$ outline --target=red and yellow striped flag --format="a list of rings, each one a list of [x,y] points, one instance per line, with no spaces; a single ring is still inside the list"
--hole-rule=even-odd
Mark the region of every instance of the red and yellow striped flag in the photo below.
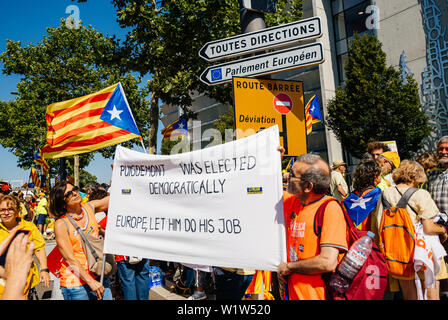
[[[41,185],[41,183],[37,172],[35,168],[33,167],[31,167],[30,177],[34,185],[34,187],[40,187]]]
[[[34,157],[34,162],[40,165],[41,166],[43,175],[45,175],[45,177],[48,173],[50,168],[47,162],[41,156],[41,150],[39,149],[35,152]]]
[[[47,107],[47,112],[46,119],[48,128],[47,131],[47,144],[42,148],[41,152],[43,158],[58,158],[92,151],[120,143],[132,139],[141,137],[120,82],[95,93],[78,98],[52,104]]]
[[[322,121],[322,117],[320,111],[320,106],[318,98],[316,94],[309,100],[305,108],[306,122],[306,134],[309,135],[312,131],[312,125],[314,124]]]

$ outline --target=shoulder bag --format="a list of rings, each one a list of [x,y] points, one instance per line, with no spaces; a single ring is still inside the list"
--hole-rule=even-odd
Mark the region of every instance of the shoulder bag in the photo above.
[[[66,215],[72,224],[80,235],[82,239],[82,246],[87,258],[89,268],[89,272],[90,271],[98,276],[100,276],[102,272],[103,262],[103,253],[104,239],[100,239],[95,237],[91,235],[87,235],[83,232],[70,215]],[[114,274],[117,270],[117,266],[114,255],[106,254],[104,273],[105,276],[110,276]]]

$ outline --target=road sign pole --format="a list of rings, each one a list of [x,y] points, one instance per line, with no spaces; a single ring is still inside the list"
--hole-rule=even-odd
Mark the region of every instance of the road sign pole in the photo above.
[[[65,157],[61,157],[59,160],[59,173],[61,181],[65,180],[67,176],[66,171]]]
[[[242,33],[246,33],[261,30],[266,28],[264,17],[264,13],[255,11],[249,10],[243,7],[242,0],[239,0],[240,6],[240,21]],[[266,75],[260,78],[269,79],[272,77],[270,75]],[[259,53],[264,53],[264,50]]]
[[[249,10],[243,7],[242,2],[241,0],[239,1],[240,5],[240,23],[241,25],[242,33],[246,33],[264,29],[266,28],[266,26],[264,18],[264,13],[255,11]]]

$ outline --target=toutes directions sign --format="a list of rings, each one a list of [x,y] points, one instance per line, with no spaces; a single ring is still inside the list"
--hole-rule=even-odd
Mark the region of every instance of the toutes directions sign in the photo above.
[[[318,16],[307,19],[260,30],[210,42],[206,43],[199,51],[199,56],[208,61],[216,61],[221,59],[234,57],[281,46],[291,45],[299,42],[318,38],[322,36],[321,20]]]

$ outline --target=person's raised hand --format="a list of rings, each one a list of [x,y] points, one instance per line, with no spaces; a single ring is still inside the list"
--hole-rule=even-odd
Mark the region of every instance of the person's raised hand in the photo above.
[[[5,268],[4,277],[6,280],[5,290],[2,299],[5,300],[13,300],[24,299],[24,291],[27,281],[29,270],[32,264],[35,244],[32,242],[28,245],[29,236],[21,233],[12,242],[7,254]]]

